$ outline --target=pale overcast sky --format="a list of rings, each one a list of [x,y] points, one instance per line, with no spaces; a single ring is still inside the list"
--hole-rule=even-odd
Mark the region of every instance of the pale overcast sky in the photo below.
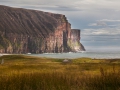
[[[58,13],[66,15],[67,18],[70,23],[71,23],[73,29],[74,28],[81,29],[81,43],[85,46],[86,50],[90,51],[90,50],[94,51],[99,50],[97,51],[111,50],[109,51],[115,50],[120,51],[120,0],[0,0],[0,4],[14,7],[20,7],[24,8],[40,10],[49,12]]]

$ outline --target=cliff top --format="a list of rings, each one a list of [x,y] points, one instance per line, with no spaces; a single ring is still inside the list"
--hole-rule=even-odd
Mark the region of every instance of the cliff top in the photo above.
[[[48,12],[39,11],[35,10],[32,10],[20,8],[16,8],[0,5],[0,31],[6,33],[15,33],[31,35],[40,36],[44,37],[50,33],[54,31],[60,22],[67,22],[65,15],[59,14],[55,14]]]

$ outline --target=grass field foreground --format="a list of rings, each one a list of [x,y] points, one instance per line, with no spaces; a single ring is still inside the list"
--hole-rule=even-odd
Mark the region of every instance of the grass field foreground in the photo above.
[[[85,58],[81,58],[69,60],[72,62],[65,63],[64,64],[63,59],[43,58],[34,57],[21,55],[6,55],[1,57],[0,56],[0,61],[4,60],[4,63],[0,65],[0,90],[120,90],[120,59],[114,59],[104,60]]]

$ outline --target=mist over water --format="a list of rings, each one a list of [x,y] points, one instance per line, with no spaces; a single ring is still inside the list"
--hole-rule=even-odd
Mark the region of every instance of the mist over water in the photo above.
[[[54,58],[69,58],[67,59],[79,58],[86,57],[91,58],[104,59],[111,59],[120,58],[120,51],[113,52],[105,51],[96,52],[94,51],[82,51],[84,52],[71,53],[73,52],[65,53],[51,53],[37,54],[31,54],[31,56],[43,57]]]

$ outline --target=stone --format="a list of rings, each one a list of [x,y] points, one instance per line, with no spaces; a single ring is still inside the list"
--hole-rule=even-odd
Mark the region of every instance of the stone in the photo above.
[[[63,63],[71,63],[71,60],[67,59],[65,59],[64,58]]]

